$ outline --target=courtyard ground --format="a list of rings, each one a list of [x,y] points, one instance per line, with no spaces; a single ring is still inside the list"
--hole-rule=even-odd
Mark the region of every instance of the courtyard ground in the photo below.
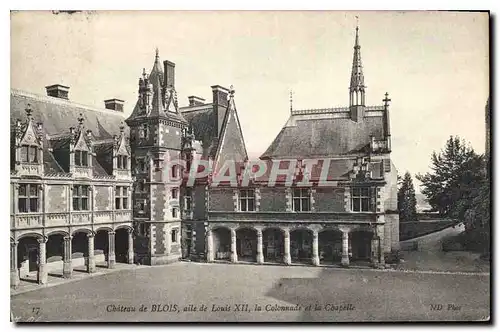
[[[490,275],[485,273],[408,272],[402,271],[248,265],[189,263],[180,262],[172,265],[124,270],[11,296],[11,317],[17,321],[108,321],[121,322],[148,321],[167,322],[216,321],[220,322],[247,321],[289,322],[298,321],[381,321],[486,320],[490,314]]]

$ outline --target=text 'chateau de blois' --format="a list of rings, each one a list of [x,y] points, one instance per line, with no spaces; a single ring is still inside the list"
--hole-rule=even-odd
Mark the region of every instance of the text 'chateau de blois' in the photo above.
[[[46,96],[11,89],[11,158],[10,189],[12,198],[10,224],[11,258],[11,285],[16,288],[21,278],[32,278],[41,284],[47,283],[49,273],[62,270],[62,276],[70,279],[75,268],[94,273],[97,267],[113,268],[119,263],[154,265],[170,263],[181,259],[210,262],[253,262],[257,264],[350,265],[384,267],[384,255],[397,248],[399,241],[399,219],[397,211],[397,171],[391,160],[391,135],[388,94],[380,97],[381,105],[365,106],[365,88],[358,31],[356,27],[348,107],[300,110],[292,109],[287,122],[259,160],[268,165],[281,161],[285,170],[292,159],[297,161],[293,171],[295,178],[291,185],[285,185],[285,176],[278,177],[275,185],[269,185],[270,167],[262,175],[252,177],[246,186],[223,183],[212,187],[213,173],[197,179],[189,186],[185,177],[194,160],[210,160],[216,173],[229,160],[241,170],[249,162],[238,115],[234,90],[217,85],[212,86],[212,101],[190,95],[188,106],[179,107],[175,85],[175,63],[161,60],[157,50],[151,72],[144,72],[139,80],[138,99],[129,117],[124,115],[124,101],[117,99],[105,100],[103,109],[85,106],[69,100],[69,87],[58,84],[46,86]],[[318,186],[319,167],[306,168],[304,159],[330,159],[327,169],[328,186]],[[188,167],[168,163],[173,160],[183,160]],[[300,186],[302,178],[307,178],[313,185]]]

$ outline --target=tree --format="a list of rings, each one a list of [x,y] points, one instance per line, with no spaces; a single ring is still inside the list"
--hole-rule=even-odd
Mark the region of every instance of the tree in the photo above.
[[[431,171],[423,175],[419,174],[415,177],[422,183],[423,188],[422,193],[426,195],[429,203],[434,210],[439,212],[444,215],[457,218],[463,220],[465,211],[469,208],[472,202],[472,198],[477,194],[478,184],[481,180],[483,169],[481,156],[477,155],[472,148],[457,136],[455,137],[450,136],[446,143],[445,148],[438,154],[434,151],[431,157]]]
[[[398,191],[398,206],[400,221],[412,221],[417,220],[415,191],[414,188],[411,175],[409,172],[406,172],[401,182],[401,185]]]

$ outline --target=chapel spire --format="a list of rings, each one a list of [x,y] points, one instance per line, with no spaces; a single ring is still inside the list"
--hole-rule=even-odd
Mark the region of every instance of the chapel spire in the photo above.
[[[352,68],[350,85],[349,90],[349,107],[350,105],[353,120],[359,121],[363,117],[365,102],[365,91],[364,78],[360,51],[361,47],[359,41],[359,24],[357,23],[356,27],[354,48]]]

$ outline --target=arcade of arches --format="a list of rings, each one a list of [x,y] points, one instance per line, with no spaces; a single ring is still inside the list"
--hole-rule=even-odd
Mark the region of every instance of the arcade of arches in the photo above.
[[[134,256],[133,233],[131,228],[119,228],[114,231],[110,229],[104,228],[94,232],[87,230],[77,230],[71,234],[60,232],[54,232],[44,236],[36,233],[23,235],[15,241],[11,237],[11,285],[16,288],[21,280],[46,284],[48,279],[48,275],[71,278],[73,271],[92,273],[96,271],[96,267],[114,268],[116,262],[134,264]]]
[[[207,262],[222,261],[229,261],[234,263],[243,261],[250,262],[256,262],[260,264],[271,262],[289,264],[299,263],[317,265],[340,265],[347,266],[352,262],[357,264],[378,266],[385,263],[381,247],[383,240],[377,233],[376,229],[362,228],[330,228],[314,229],[306,227],[298,228],[265,227],[259,228],[250,226],[244,227],[233,227],[229,225],[216,225],[210,227],[207,232]]]

